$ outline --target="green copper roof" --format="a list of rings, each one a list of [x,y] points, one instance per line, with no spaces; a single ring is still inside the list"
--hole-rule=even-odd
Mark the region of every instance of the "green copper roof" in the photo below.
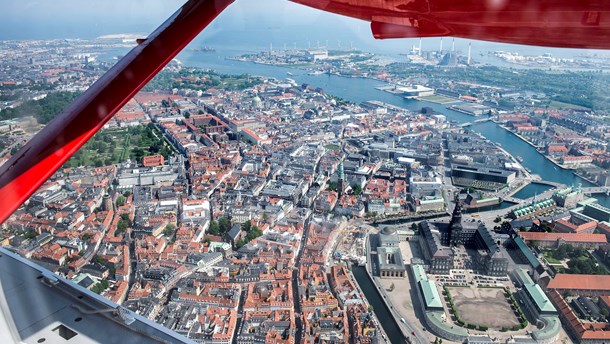
[[[541,312],[556,312],[556,309],[546,295],[542,290],[540,286],[536,284],[525,284],[524,287],[531,298],[536,304],[538,308]]]
[[[419,283],[423,293],[426,306],[427,309],[434,308],[442,308],[442,302],[440,296],[436,287],[436,283],[432,281],[428,280],[423,280],[419,282]]]

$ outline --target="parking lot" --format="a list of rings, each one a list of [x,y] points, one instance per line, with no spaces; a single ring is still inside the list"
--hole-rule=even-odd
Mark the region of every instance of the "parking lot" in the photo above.
[[[507,287],[512,290],[515,289],[510,279],[506,276],[489,276],[477,274],[472,269],[452,269],[450,275],[428,275],[429,278],[436,281],[441,288],[444,285],[471,285],[475,287]]]

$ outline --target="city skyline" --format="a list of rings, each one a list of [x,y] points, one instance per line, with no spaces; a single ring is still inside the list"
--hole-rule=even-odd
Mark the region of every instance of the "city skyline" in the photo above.
[[[295,44],[300,48],[324,46],[328,43],[332,48],[354,46],[369,51],[392,53],[405,53],[418,44],[418,39],[402,39],[374,40],[370,30],[369,23],[351,18],[317,10],[285,0],[275,0],[253,1],[246,0],[235,2],[195,39],[194,44],[229,45],[233,48],[262,49],[273,45],[278,49]],[[144,35],[152,31],[180,7],[183,1],[146,1],[142,0],[125,2],[114,0],[85,6],[80,2],[73,0],[63,0],[58,2],[36,1],[10,2],[1,6],[4,10],[0,12],[0,39],[92,38],[110,34],[135,34]],[[583,53],[609,56],[605,50],[570,49],[538,47],[461,39],[457,38],[455,42],[456,49],[466,51],[471,43],[474,52],[501,50],[512,51],[535,56],[547,52],[559,57],[573,57]],[[434,50],[440,46],[440,38],[423,38],[423,49]],[[445,50],[451,46],[451,38],[445,37]]]
[[[58,34],[91,35],[81,39],[0,40],[0,167],[7,197],[21,186],[30,186],[27,200],[12,203],[1,212],[0,245],[3,292],[17,321],[14,340],[45,342],[61,338],[101,342],[147,335],[209,344],[296,343],[363,344],[491,343],[596,344],[610,336],[610,74],[610,57],[549,57],[547,49],[457,40],[454,48],[452,38],[417,40],[374,41],[366,23],[274,0],[237,2],[139,91],[125,94],[121,109],[105,113],[106,103],[91,108],[105,116],[98,130],[72,154],[63,154],[41,186],[22,184],[19,164],[34,162],[35,150],[74,141],[47,132],[73,133],[82,127],[54,131],[66,113],[56,116],[110,70],[135,43],[111,30],[155,27],[175,3],[151,3],[149,18],[135,18],[139,1],[126,6],[114,0],[76,13],[65,13],[76,1],[62,0],[57,6],[35,1],[10,7],[18,19],[58,16],[31,28],[35,31],[68,20]],[[71,314],[50,332],[40,319],[56,322],[61,303]],[[29,313],[31,299],[42,306]],[[118,99],[122,87],[114,85],[113,97]],[[50,139],[50,144],[33,144],[41,137]],[[583,54],[582,50],[560,50],[567,54]],[[124,76],[133,79],[132,68]]]

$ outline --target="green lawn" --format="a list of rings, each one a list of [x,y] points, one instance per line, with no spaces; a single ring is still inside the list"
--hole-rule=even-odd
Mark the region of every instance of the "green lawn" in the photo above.
[[[328,144],[323,147],[329,150],[340,150],[340,146],[339,146],[335,144]]]
[[[552,251],[545,250],[543,253],[544,258],[548,261],[549,264],[561,264],[561,261],[556,259],[552,257]]]
[[[152,125],[146,126],[139,126],[127,128],[117,128],[102,130],[95,135],[80,149],[73,156],[63,167],[90,166],[102,166],[121,163],[129,159],[140,162],[142,157],[155,154],[161,154],[167,157],[175,151],[172,145],[166,140],[161,132],[157,128]]]
[[[422,101],[427,101],[441,104],[445,104],[457,102],[457,100],[455,99],[450,98],[438,95],[433,95],[429,96],[419,97],[418,99]]]
[[[573,104],[563,102],[552,100],[549,104],[549,106],[558,108],[562,108],[578,110],[590,110],[589,108]]]

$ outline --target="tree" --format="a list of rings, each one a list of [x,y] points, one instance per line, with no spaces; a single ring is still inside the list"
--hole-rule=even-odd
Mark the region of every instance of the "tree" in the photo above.
[[[26,101],[16,108],[8,108],[0,111],[0,120],[11,119],[27,116],[33,116],[42,124],[46,124],[57,115],[78,96],[78,93],[68,92],[51,92],[45,98],[38,100],[32,100]]]
[[[176,227],[173,223],[168,223],[165,228],[163,232],[165,236],[169,236],[173,235],[174,231],[175,231]]]
[[[126,199],[124,196],[121,195],[117,197],[116,201],[116,205],[117,207],[121,207],[121,206],[125,205]]]
[[[126,231],[127,227],[128,229],[127,223],[121,220],[119,220],[119,222],[117,224],[117,229],[115,232],[117,235]]]
[[[229,231],[231,227],[231,221],[226,217],[221,217],[218,222],[219,224],[219,228],[221,233],[223,234]]]
[[[213,219],[210,223],[209,229],[209,233],[213,235],[219,235],[220,233],[220,229],[218,221],[214,220]]]
[[[131,225],[131,221],[129,217],[129,214],[121,214],[120,216],[121,220],[125,221],[130,225]]]
[[[327,190],[332,191],[337,191],[338,189],[339,184],[336,182],[330,182],[328,185]]]
[[[360,184],[354,184],[352,187],[352,193],[357,196],[361,194],[362,190],[362,188]]]
[[[242,239],[240,239],[236,242],[235,246],[236,244],[237,249],[241,248],[242,247],[246,244],[246,241]]]
[[[241,225],[241,229],[246,232],[250,232],[251,226],[251,220],[248,220]]]
[[[262,234],[262,233],[257,226],[252,226],[250,230],[246,236],[246,242],[248,242],[255,239],[256,238],[261,236]]]

